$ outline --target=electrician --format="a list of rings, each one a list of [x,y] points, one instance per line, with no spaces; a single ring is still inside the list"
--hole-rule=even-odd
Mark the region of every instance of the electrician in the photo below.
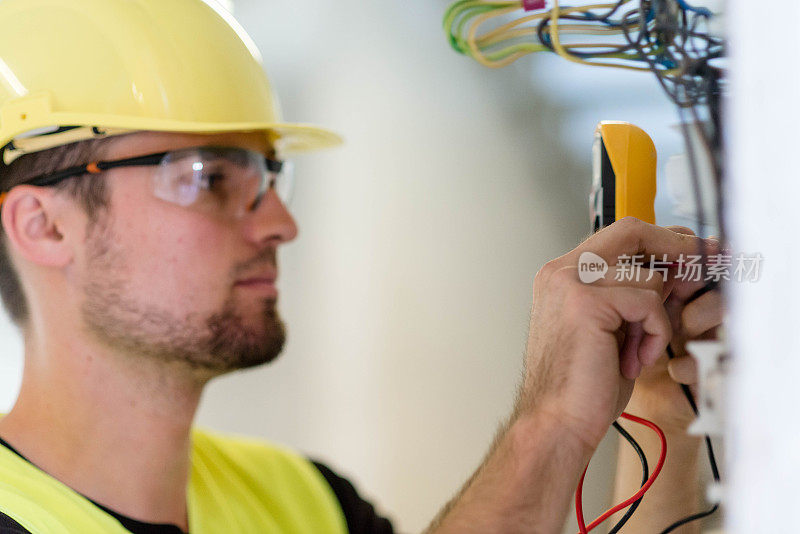
[[[297,228],[283,201],[290,179],[281,156],[336,145],[340,140],[327,130],[282,122],[252,42],[233,19],[208,0],[1,0],[0,5],[0,210],[3,230],[0,257],[0,291],[7,310],[24,335],[25,361],[21,390],[13,409],[0,422],[0,532],[61,533],[388,533],[393,527],[356,493],[349,481],[283,447],[199,430],[192,423],[203,388],[216,375],[273,361],[283,347],[284,328],[276,309],[276,249],[296,236]],[[636,377],[659,358],[674,329],[662,303],[669,288],[656,277],[648,283],[582,285],[576,277],[577,254],[587,249],[609,258],[640,252],[676,256],[697,250],[696,237],[626,219],[598,233],[572,252],[546,265],[536,277],[525,377],[516,407],[480,469],[431,525],[430,532],[555,532],[560,530],[580,473],[606,430],[627,403]],[[631,324],[621,351],[617,342],[624,324]]]

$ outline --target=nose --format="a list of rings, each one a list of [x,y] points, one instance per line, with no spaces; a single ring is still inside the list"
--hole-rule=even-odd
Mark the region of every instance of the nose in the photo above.
[[[274,189],[270,189],[256,208],[245,216],[244,223],[244,230],[247,240],[257,246],[274,246],[291,241],[296,238],[298,231],[296,223],[290,212],[278,196]]]

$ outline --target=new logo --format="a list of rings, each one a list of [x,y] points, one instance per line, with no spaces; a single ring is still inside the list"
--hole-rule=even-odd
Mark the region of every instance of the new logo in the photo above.
[[[590,284],[604,277],[608,270],[608,264],[603,258],[591,252],[586,251],[581,254],[579,258],[578,269],[579,278],[583,283]]]

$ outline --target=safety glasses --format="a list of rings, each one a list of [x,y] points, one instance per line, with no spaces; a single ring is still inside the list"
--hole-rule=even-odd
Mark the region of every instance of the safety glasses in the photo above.
[[[154,167],[150,177],[154,196],[162,200],[208,214],[239,218],[256,209],[270,189],[274,189],[279,198],[287,205],[290,200],[293,183],[293,175],[290,163],[273,159],[258,152],[237,147],[203,146],[182,149],[110,161],[100,161],[68,168],[51,174],[41,175],[25,181],[25,185],[52,186],[69,178],[86,174],[95,175],[114,168],[139,166],[144,167]],[[0,206],[5,196],[3,192],[0,196]]]

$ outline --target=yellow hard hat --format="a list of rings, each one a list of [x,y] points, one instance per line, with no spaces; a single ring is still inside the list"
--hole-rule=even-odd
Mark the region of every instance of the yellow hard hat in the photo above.
[[[202,133],[238,131],[264,131],[281,154],[294,153],[338,145],[342,140],[333,132],[306,124],[285,124],[255,44],[231,15],[214,0],[0,0],[0,141],[6,164],[20,155],[95,136],[145,130]]]

